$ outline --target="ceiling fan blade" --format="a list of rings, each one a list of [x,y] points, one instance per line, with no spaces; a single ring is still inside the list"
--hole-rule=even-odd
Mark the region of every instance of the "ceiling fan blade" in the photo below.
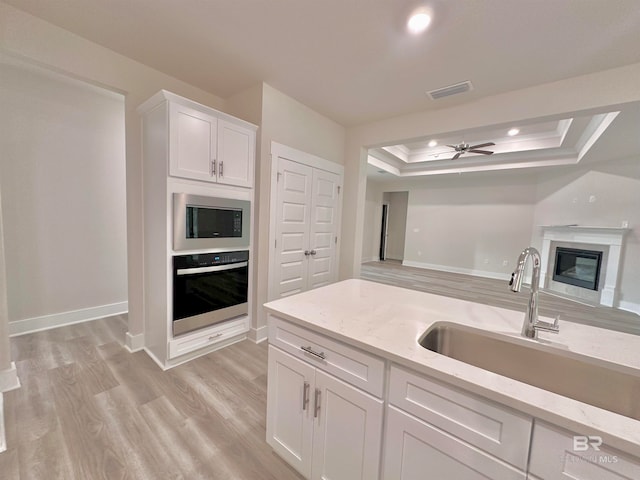
[[[473,149],[475,150],[468,150],[468,152],[472,153],[476,153],[486,155],[490,155],[494,153],[494,152],[482,150],[477,150]]]
[[[456,145],[447,145],[449,144],[445,145],[456,150],[458,149],[458,146]]]
[[[495,146],[495,143],[491,142],[486,142],[488,143],[479,144],[469,147],[469,150],[473,149],[486,147],[489,146]]]
[[[459,158],[461,156],[462,152],[459,152],[455,154],[451,159],[451,160],[455,160]]]

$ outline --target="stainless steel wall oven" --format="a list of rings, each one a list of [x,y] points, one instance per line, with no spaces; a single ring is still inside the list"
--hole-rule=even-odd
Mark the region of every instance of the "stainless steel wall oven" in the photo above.
[[[178,335],[218,323],[248,313],[248,302],[249,254],[248,250],[184,255],[173,256],[173,334]]]

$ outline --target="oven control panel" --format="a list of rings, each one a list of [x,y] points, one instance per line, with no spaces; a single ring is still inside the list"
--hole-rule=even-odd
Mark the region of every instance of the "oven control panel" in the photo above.
[[[220,265],[224,265],[248,261],[249,257],[249,253],[246,249],[245,250],[237,251],[213,253],[194,254],[174,256],[174,268],[178,269],[203,267]]]

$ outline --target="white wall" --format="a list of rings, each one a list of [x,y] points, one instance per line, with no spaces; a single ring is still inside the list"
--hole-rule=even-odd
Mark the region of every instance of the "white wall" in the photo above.
[[[383,192],[379,183],[371,181],[367,182],[366,191],[364,228],[362,238],[362,262],[367,262],[379,260],[382,207],[383,199]]]
[[[127,206],[127,243],[129,327],[129,334],[142,336],[143,330],[143,279],[142,188],[141,123],[136,108],[160,89],[165,89],[220,110],[224,110],[224,100],[218,97],[109,50],[6,4],[0,2],[0,50],[80,79],[118,91],[125,95]]]
[[[406,238],[404,244],[404,264],[486,276],[494,278],[507,278],[513,269],[518,255],[531,241],[536,192],[536,177],[521,173],[494,172],[451,176],[426,177],[383,182],[377,188],[383,190],[409,190],[406,223]]]
[[[403,260],[405,255],[405,246],[406,226],[408,207],[408,192],[385,192],[383,195],[383,201],[389,205],[387,215],[387,235],[386,258],[396,260]]]
[[[127,287],[125,141],[124,122],[124,96],[28,65],[2,63],[3,74],[0,78],[0,185],[3,208],[9,321],[13,322],[67,312],[111,306],[104,311],[114,313],[126,311]],[[100,312],[86,312],[89,317]]]

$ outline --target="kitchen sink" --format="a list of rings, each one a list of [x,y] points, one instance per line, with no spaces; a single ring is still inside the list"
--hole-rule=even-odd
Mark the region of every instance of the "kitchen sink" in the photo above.
[[[565,352],[558,347],[549,346],[537,341],[530,341],[449,323],[438,323],[425,332],[419,340],[420,345],[425,348],[460,361],[539,388],[635,419],[640,420],[640,375],[625,371],[625,367],[619,366],[569,352]]]

